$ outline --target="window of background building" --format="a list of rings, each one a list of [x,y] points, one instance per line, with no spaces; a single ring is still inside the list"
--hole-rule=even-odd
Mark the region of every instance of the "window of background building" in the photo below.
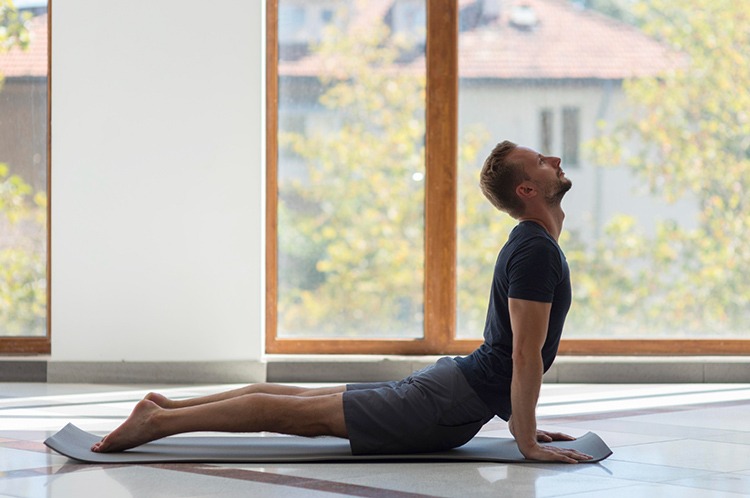
[[[540,138],[540,152],[543,154],[552,154],[553,146],[553,111],[550,109],[541,109],[539,116]]]
[[[48,299],[47,238],[48,138],[48,7],[46,1],[32,0],[0,0],[0,352],[47,352],[49,348],[47,320]]]
[[[580,136],[579,109],[574,107],[564,107],[562,110],[562,135],[561,158],[566,167],[579,167],[579,162]]]

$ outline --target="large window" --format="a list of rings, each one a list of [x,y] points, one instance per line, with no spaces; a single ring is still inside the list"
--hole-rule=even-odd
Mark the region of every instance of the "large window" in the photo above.
[[[46,0],[0,0],[0,352],[49,353],[48,313],[48,72],[48,8]]]
[[[567,214],[562,244],[573,272],[574,301],[560,350],[570,353],[749,353],[744,327],[750,317],[750,216],[745,201],[750,184],[750,146],[747,142],[748,20],[743,5],[702,0],[646,0],[641,2],[397,0],[379,2],[271,0],[268,9],[268,242],[267,343],[269,352],[462,353],[476,346],[482,334],[494,259],[515,222],[491,207],[477,189],[477,174],[484,158],[498,141],[508,139],[561,157],[574,186],[563,204]]]
[[[425,12],[424,1],[394,1],[388,21],[384,5],[336,1],[314,3],[303,0],[281,0],[279,4],[279,30],[278,127],[279,158],[278,165],[278,308],[277,337],[284,339],[337,338],[386,339],[423,337],[424,170]]]

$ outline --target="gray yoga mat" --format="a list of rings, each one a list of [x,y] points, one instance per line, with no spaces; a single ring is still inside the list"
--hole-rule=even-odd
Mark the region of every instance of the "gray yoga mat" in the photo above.
[[[63,455],[85,463],[172,463],[176,462],[211,463],[292,463],[315,462],[410,461],[469,461],[505,463],[514,462],[532,462],[521,455],[514,440],[506,438],[476,437],[462,447],[443,452],[387,455],[352,455],[348,441],[331,437],[308,438],[289,436],[256,437],[226,436],[204,437],[170,437],[155,441],[127,451],[114,453],[97,453],[90,451],[91,445],[102,438],[69,424],[60,431],[47,439],[44,444]],[[612,450],[595,434],[590,432],[574,441],[556,442],[547,444],[576,449],[593,457],[588,463],[593,463],[603,460],[612,454]]]

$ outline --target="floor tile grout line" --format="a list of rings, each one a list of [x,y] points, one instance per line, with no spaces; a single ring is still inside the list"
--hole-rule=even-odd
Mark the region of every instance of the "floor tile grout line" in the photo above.
[[[122,464],[116,464],[104,466],[99,465],[81,464],[67,462],[62,465],[53,465],[45,467],[39,467],[23,469],[17,469],[0,472],[3,479],[15,479],[37,477],[52,477],[58,475],[62,475],[74,472],[89,472],[99,470],[106,468],[120,468],[126,466]]]
[[[118,464],[102,466],[98,465],[67,463],[61,466],[52,466],[10,470],[1,473],[3,479],[18,479],[38,477],[50,477],[75,472],[88,472],[127,467],[135,467],[150,468],[201,475],[223,479],[229,479],[245,481],[341,494],[366,498],[432,498],[432,495],[373,487],[312,478],[306,478],[273,473],[207,465],[185,464],[164,464],[132,465]]]
[[[209,465],[183,464],[152,464],[143,466],[168,470],[228,479],[232,479],[305,489],[343,494],[350,496],[378,498],[382,497],[395,498],[429,498],[434,496],[423,494],[347,483],[304,477],[293,476],[268,472],[262,472],[246,469],[242,469]]]

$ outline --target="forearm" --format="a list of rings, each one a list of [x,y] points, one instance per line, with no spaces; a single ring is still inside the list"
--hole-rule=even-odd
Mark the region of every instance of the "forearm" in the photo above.
[[[536,355],[526,356],[520,355],[514,358],[513,376],[511,386],[512,426],[511,431],[521,451],[528,449],[537,445],[536,409],[542,381],[543,367],[541,357]]]

